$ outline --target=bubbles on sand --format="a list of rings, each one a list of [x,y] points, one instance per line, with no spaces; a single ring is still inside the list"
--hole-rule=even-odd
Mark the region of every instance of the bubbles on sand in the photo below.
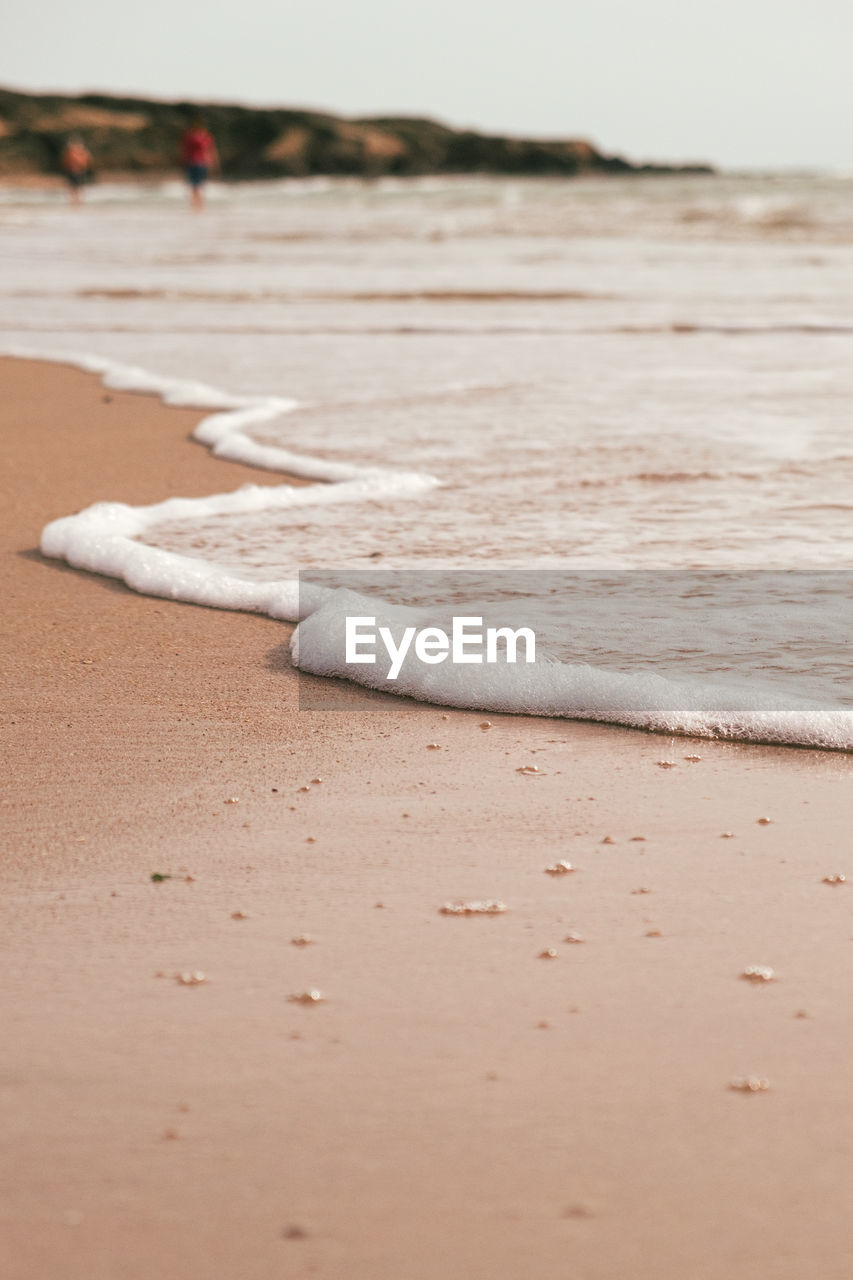
[[[454,916],[487,915],[495,915],[505,913],[508,909],[506,904],[499,900],[488,899],[484,900],[460,901],[447,901],[440,907],[440,914]]]
[[[758,985],[770,982],[776,979],[775,971],[770,966],[754,965],[749,965],[744,969],[740,975],[742,979]]]
[[[737,1077],[731,1080],[728,1086],[730,1090],[748,1093],[755,1093],[769,1090],[771,1086],[769,1081],[766,1077],[751,1076],[746,1077]]]

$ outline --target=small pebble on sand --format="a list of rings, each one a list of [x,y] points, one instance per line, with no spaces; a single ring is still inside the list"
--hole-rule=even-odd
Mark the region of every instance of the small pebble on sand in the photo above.
[[[770,966],[752,965],[748,965],[742,972],[740,976],[744,980],[757,984],[766,983],[774,980],[776,976],[774,971]]]
[[[479,724],[480,729],[484,731],[490,729],[492,726],[492,722],[487,720]]]
[[[440,749],[440,744],[436,743],[427,743],[427,749],[432,750],[436,750]]]
[[[231,913],[231,918],[235,920],[244,920],[249,918],[247,913],[241,910],[238,910]]]
[[[322,777],[317,777],[311,778],[311,784],[314,785],[321,784],[323,781]]]
[[[846,883],[846,876],[843,874],[834,874],[823,877],[822,883],[824,883],[837,886]]]
[[[642,886],[631,891],[631,895],[637,895],[648,894],[652,892],[650,888]]]
[[[177,981],[180,985],[189,986],[200,985],[208,981],[204,971],[186,971],[175,975]]]
[[[669,769],[677,767],[676,762],[668,760],[662,760],[657,762],[657,767],[664,769]]]
[[[561,860],[543,869],[547,875],[554,876],[560,876],[572,873],[577,870],[572,863],[566,860]]]
[[[312,1005],[324,1001],[325,997],[321,991],[317,989],[310,989],[303,992],[293,994],[288,997],[290,1002],[308,1005]]]
[[[295,946],[302,947],[312,944],[314,940],[309,934],[302,934],[291,938],[291,945]]]
[[[651,938],[661,938],[663,933],[658,929],[653,929],[646,931],[645,936]]]
[[[731,1080],[728,1087],[732,1090],[743,1092],[753,1093],[770,1090],[770,1081],[766,1078],[754,1076],[747,1077],[738,1077]]]
[[[636,835],[631,837],[630,836],[630,841],[635,842],[646,842],[647,838],[643,835]]]
[[[526,775],[534,775],[540,773],[538,766],[532,765],[526,765],[517,768],[516,772]]]
[[[230,797],[225,799],[224,803],[229,804],[239,804],[239,797]]]
[[[576,1204],[569,1205],[563,1212],[563,1217],[571,1219],[587,1219],[595,1216],[595,1212],[590,1205],[581,1202]]]
[[[608,835],[602,839],[601,843],[607,845],[612,845],[616,843],[613,837]]]
[[[697,754],[691,754],[684,757],[685,760],[691,762],[697,762],[701,761],[702,757]]]
[[[441,914],[457,916],[482,914],[487,915],[501,914],[507,911],[506,904],[498,900],[475,900],[471,901],[451,901],[444,903],[440,909]]]
[[[764,816],[757,819],[757,825],[767,825],[771,824],[773,820],[768,817]]]
[[[576,944],[585,942],[585,937],[580,933],[574,930],[570,930],[565,936],[563,940],[565,943],[572,944]]]
[[[558,958],[558,952],[553,948],[545,948],[538,954],[538,958],[542,958],[553,959]]]
[[[720,838],[726,839],[730,839],[734,838],[734,833],[727,831],[722,833]]]

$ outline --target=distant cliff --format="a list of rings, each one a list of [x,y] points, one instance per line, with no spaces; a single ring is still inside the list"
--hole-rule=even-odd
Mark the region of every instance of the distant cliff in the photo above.
[[[513,138],[453,129],[432,120],[399,116],[350,120],[319,112],[208,103],[168,102],[91,93],[78,96],[34,95],[0,89],[0,177],[57,173],[62,146],[69,133],[80,134],[93,154],[97,170],[143,175],[175,169],[179,138],[190,118],[200,114],[217,139],[225,179],[252,179],[325,174],[373,176],[448,173],[541,174],[711,172],[710,166],[635,165],[620,157],[605,155],[588,142]]]

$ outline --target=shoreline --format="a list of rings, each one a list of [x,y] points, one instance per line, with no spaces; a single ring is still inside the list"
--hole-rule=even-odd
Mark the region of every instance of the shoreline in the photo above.
[[[114,501],[86,503],[82,511],[52,519],[40,534],[42,554],[84,571],[103,574],[147,596],[261,615],[294,625],[300,617],[298,573],[294,562],[286,576],[273,580],[247,578],[176,547],[148,541],[146,533],[161,520],[188,522],[217,516],[324,506],[330,503],[422,496],[442,483],[434,474],[363,465],[300,452],[254,438],[246,428],[300,408],[291,398],[236,396],[206,385],[160,375],[89,354],[59,356],[12,349],[6,358],[24,358],[34,367],[47,361],[98,375],[108,404],[114,389],[158,396],[166,407],[187,406],[199,414],[206,410],[191,434],[193,441],[211,449],[211,459],[235,461],[251,469],[237,478],[262,480],[222,492],[170,495],[155,502],[133,503]],[[582,666],[563,661],[547,669],[554,678],[531,688],[504,689],[501,698],[415,679],[405,683],[406,696],[435,706],[497,714],[532,715],[626,727],[676,738],[735,741],[852,752],[850,713],[844,707],[805,703],[792,713],[779,706],[754,706],[732,685],[733,702],[706,682],[699,712],[688,698],[679,705],[680,686],[665,676],[663,681],[677,707],[670,712],[625,706],[625,674],[593,668],[599,687],[578,685]],[[341,672],[334,650],[329,658],[328,631],[336,610],[327,619],[302,618],[303,627],[320,642],[307,647],[298,666],[321,677]],[[372,674],[348,669],[347,675],[364,689],[383,692]],[[269,481],[270,473],[283,478],[283,483]]]
[[[11,1280],[209,1277],[213,1280],[311,1274],[326,1280],[507,1280],[574,1269],[597,1280],[798,1280],[813,1272],[837,1280],[849,1273],[845,1187],[853,1141],[843,1063],[853,1041],[847,986],[851,884],[825,885],[824,876],[846,874],[852,758],[836,753],[653,735],[594,723],[492,715],[411,703],[343,712],[299,711],[297,679],[285,650],[290,627],[267,618],[147,597],[34,552],[47,521],[98,500],[151,503],[176,492],[202,496],[246,482],[281,485],[283,477],[216,459],[188,437],[202,413],[102,387],[95,376],[63,366],[0,359],[10,484],[5,510],[6,646],[11,702],[5,722],[2,1006],[7,1035],[0,1061],[0,1092],[9,1135],[0,1162],[3,1271]],[[509,909],[492,920],[445,918],[444,901],[497,898]],[[748,965],[771,965],[779,977],[757,988],[739,977]],[[752,1075],[770,1080],[769,1091],[742,1097],[729,1083]],[[327,999],[310,1009],[289,998],[317,987]],[[189,990],[174,975],[202,971],[208,980]],[[578,874],[545,875],[562,858],[578,866]]]

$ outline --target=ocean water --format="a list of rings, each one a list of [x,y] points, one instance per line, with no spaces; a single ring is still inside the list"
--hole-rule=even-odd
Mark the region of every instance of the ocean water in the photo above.
[[[853,562],[853,300],[853,176],[738,176],[561,180],[481,178],[361,181],[322,179],[214,189],[203,217],[190,216],[177,182],[149,188],[95,187],[84,209],[71,211],[53,194],[0,190],[1,349],[69,360],[97,370],[113,385],[146,389],[211,411],[197,434],[219,454],[315,479],[311,487],[255,489],[133,510],[116,501],[56,522],[45,531],[42,549],[80,566],[122,577],[139,590],[296,621],[299,665],[369,683],[385,678],[379,667],[341,669],[335,638],[347,590],[363,595],[361,574],[381,568],[366,592],[370,607],[416,609],[424,626],[455,603],[529,601],[546,639],[536,670],[416,671],[398,691],[454,705],[579,716],[659,729],[851,749],[853,702],[848,653]],[[476,586],[431,600],[436,572]],[[548,573],[570,574],[563,589],[542,585]],[[697,633],[696,596],[706,599]],[[305,593],[312,573],[324,588]]]

